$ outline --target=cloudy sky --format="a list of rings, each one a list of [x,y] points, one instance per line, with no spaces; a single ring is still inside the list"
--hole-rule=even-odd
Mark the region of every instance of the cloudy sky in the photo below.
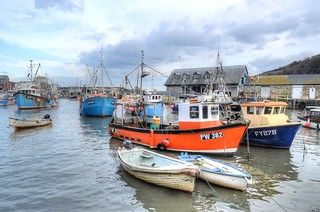
[[[134,69],[140,62],[141,52],[143,49],[145,63],[167,76],[175,68],[199,67],[214,66],[217,52],[219,46],[224,65],[247,65],[250,74],[256,74],[320,53],[320,1],[303,0],[281,1],[238,0],[180,0],[152,0],[132,0],[128,1],[112,0],[0,0],[1,5],[0,20],[0,59],[1,67],[0,74],[7,73],[12,80],[20,80],[25,78],[27,74],[29,59],[41,64],[40,74],[45,75],[62,85],[79,84],[88,84],[90,80],[87,73],[87,66],[91,70],[99,65],[100,61],[99,50],[103,45],[104,53],[104,63],[115,85],[119,85],[123,80],[125,75]],[[165,82],[165,77],[154,74],[145,80],[147,86],[156,88]]]

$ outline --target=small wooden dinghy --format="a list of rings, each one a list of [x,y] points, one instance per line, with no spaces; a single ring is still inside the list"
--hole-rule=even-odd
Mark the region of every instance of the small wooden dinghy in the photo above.
[[[10,126],[14,126],[16,128],[26,128],[39,127],[49,125],[53,124],[52,123],[52,119],[51,119],[49,114],[47,114],[42,118],[24,118],[20,119],[18,118],[14,118],[10,117],[9,120],[9,124]]]
[[[239,168],[233,166],[224,162],[199,155],[189,155],[186,153],[182,153],[179,157],[181,160],[193,163],[193,164],[197,165],[200,171],[200,175],[199,176],[201,179],[220,186],[234,189],[239,190],[245,190],[248,183],[252,183],[252,176]]]
[[[132,149],[118,148],[118,155],[121,161],[123,168],[129,173],[135,177],[150,183],[170,188],[191,192],[193,191],[195,183],[195,178],[198,173],[198,170],[196,166],[192,164],[156,153],[148,150],[137,148]]]

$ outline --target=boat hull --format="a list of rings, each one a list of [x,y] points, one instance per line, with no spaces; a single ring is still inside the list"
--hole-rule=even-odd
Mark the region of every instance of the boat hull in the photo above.
[[[8,99],[0,99],[0,106],[7,106],[8,104]]]
[[[150,151],[147,151],[148,157],[143,156],[146,154],[143,154],[146,150],[137,149],[129,150],[118,150],[118,155],[120,159],[121,164],[126,171],[133,176],[144,181],[160,186],[190,192],[194,191],[195,182],[195,178],[198,172],[197,167],[191,164],[186,163],[166,156],[157,154]],[[162,166],[161,164],[162,156],[164,159]],[[153,157],[158,157],[158,159],[153,160]],[[176,162],[170,163],[170,161],[178,161]],[[130,156],[129,158],[125,155]]]
[[[189,162],[197,166],[200,171],[199,174],[200,179],[211,183],[220,186],[233,189],[240,190],[245,190],[247,184],[252,182],[252,176],[246,172],[237,167],[233,167],[233,166],[229,164],[224,162],[199,155],[190,155],[186,153],[181,153],[181,156],[179,156],[179,159],[184,161]]]
[[[85,99],[82,103],[80,107],[80,115],[84,116],[93,117],[103,117],[112,116],[113,112],[115,109],[115,105],[116,99],[113,97],[105,97],[98,96],[94,97],[90,97]]]
[[[17,119],[10,119],[10,125],[13,126],[18,129],[29,128],[40,127],[50,125],[52,124],[52,120],[50,119]]]
[[[227,125],[223,125],[216,127],[202,129],[184,130],[155,130],[125,126],[117,123],[109,123],[109,132],[112,137],[124,140],[129,140],[134,143],[150,147],[151,148],[162,148],[167,150],[189,152],[215,153],[216,154],[234,154],[237,150],[247,127],[245,123],[238,123]]]
[[[14,94],[16,104],[19,110],[20,109],[38,109],[54,107],[56,105],[55,100],[37,96],[29,94],[21,93],[17,92],[19,93]]]
[[[200,170],[200,176],[199,176],[202,180],[207,181],[214,184],[219,186],[233,189],[242,191],[246,189],[248,182],[245,178],[241,177],[234,176],[230,175],[226,175],[217,173],[209,172],[204,170]]]
[[[303,127],[313,129],[320,130],[320,122],[316,122],[308,120],[307,121],[303,120],[302,123],[302,125]]]
[[[274,148],[289,149],[298,130],[301,125],[300,123],[294,123],[292,124],[273,126],[249,127],[248,132],[249,144],[253,146],[257,146]]]

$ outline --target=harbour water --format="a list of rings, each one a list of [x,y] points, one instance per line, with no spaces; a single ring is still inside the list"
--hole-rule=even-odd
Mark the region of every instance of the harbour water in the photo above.
[[[218,158],[240,166],[252,174],[254,181],[244,192],[227,189],[215,186],[210,187],[206,182],[198,181],[193,194],[163,188],[146,183],[132,177],[123,170],[117,157],[116,150],[122,145],[119,140],[110,139],[107,128],[111,118],[87,118],[79,116],[79,101],[61,100],[60,105],[57,109],[34,111],[18,111],[15,106],[0,107],[0,211],[15,211],[19,210],[36,211],[320,211],[320,204],[318,195],[320,186],[320,131],[300,128],[298,133],[289,151],[285,150],[268,149],[251,147],[251,160],[247,159],[247,148],[243,145],[233,157]],[[8,120],[9,116],[20,117],[40,116],[39,115],[50,114],[53,120],[53,126],[18,131],[8,126]],[[288,111],[293,119],[298,111]],[[165,152],[170,155],[175,153]]]

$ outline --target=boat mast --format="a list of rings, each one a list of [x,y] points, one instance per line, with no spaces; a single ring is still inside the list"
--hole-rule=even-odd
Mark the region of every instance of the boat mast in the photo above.
[[[34,79],[32,79],[33,77],[33,72],[32,74],[33,70],[33,68],[32,70],[33,66],[32,61],[34,60],[29,60],[30,62],[30,67],[29,65],[30,71],[31,72],[27,75],[29,76],[31,81]]]
[[[102,93],[104,93],[104,86],[103,71],[104,73],[103,66],[103,47],[101,44],[101,51],[100,49],[101,56],[100,61],[101,73],[102,87]]]
[[[140,82],[140,95],[144,94],[142,92],[142,78],[144,77],[143,73],[144,63],[144,53],[145,52],[141,51],[141,55],[142,53],[141,58],[141,68],[140,79],[141,77]]]

